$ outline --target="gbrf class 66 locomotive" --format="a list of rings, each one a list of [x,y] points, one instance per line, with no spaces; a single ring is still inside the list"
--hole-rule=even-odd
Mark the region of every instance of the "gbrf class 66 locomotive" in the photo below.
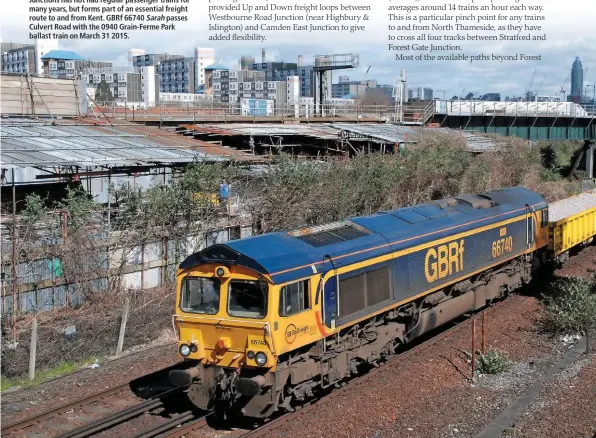
[[[191,365],[188,369],[172,371],[170,377],[172,384],[188,387],[188,398],[199,408],[265,418],[279,410],[292,410],[295,405],[357,374],[361,365],[377,363],[394,354],[397,347],[467,312],[476,310],[528,282],[541,265],[563,253],[571,245],[549,222],[547,204],[542,196],[521,186],[477,195],[466,195],[291,232],[272,233],[211,246],[189,257],[180,265],[177,277],[175,327],[179,337],[179,352]],[[594,213],[591,225],[573,236],[577,244],[594,235]]]

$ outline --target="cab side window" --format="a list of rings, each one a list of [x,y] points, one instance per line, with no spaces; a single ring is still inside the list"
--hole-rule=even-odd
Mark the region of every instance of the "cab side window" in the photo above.
[[[543,228],[547,226],[549,221],[548,220],[548,208],[541,211],[541,228]]]
[[[290,316],[301,312],[310,309],[310,305],[309,280],[304,280],[295,283],[289,284],[283,287],[280,292],[279,311],[279,316]]]

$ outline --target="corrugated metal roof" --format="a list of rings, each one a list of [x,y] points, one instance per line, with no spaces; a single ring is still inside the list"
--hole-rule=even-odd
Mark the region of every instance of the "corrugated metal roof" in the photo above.
[[[340,131],[327,124],[290,124],[268,123],[235,123],[233,124],[186,125],[183,126],[188,129],[203,134],[212,134],[220,136],[285,136],[298,135],[315,137],[320,138],[338,138]]]
[[[0,135],[2,143],[2,153],[0,160],[1,167],[38,167],[67,165],[74,166],[129,166],[171,163],[187,163],[195,161],[215,161],[232,159],[247,160],[256,160],[260,158],[233,149],[181,136],[169,131],[137,125],[111,126],[95,126],[71,124],[67,123],[58,125],[24,119],[5,119],[2,124]]]
[[[473,152],[484,152],[496,149],[499,136],[490,135],[469,131],[463,131],[446,128],[425,128],[397,125],[385,123],[352,123],[306,124],[249,123],[251,124],[232,123],[222,124],[182,125],[188,131],[203,135],[224,136],[304,136],[325,139],[337,139],[341,137],[341,132],[354,134],[356,141],[360,135],[368,141],[383,143],[413,143],[419,141],[421,132],[437,132],[460,136],[467,142],[468,149]]]
[[[347,123],[335,123],[330,126],[337,129],[358,135],[366,136],[378,141],[393,143],[404,143],[417,141],[420,133],[419,129],[410,127],[390,124],[369,124]]]
[[[483,152],[495,150],[497,143],[495,135],[491,136],[479,133],[473,131],[457,130],[449,128],[431,128],[435,131],[447,134],[452,134],[461,136],[467,141],[468,149],[474,152]],[[501,138],[505,140],[505,137]]]
[[[369,141],[384,143],[402,143],[419,141],[420,128],[381,123],[342,123],[320,124],[294,124],[256,123],[244,124],[191,125],[183,125],[187,130],[202,134],[211,134],[219,136],[304,136],[325,139],[340,139],[342,132],[354,134],[354,138],[362,137]]]

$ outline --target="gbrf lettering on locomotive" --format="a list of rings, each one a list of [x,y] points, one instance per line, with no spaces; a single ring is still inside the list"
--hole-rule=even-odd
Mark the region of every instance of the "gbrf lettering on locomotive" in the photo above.
[[[463,239],[458,242],[452,242],[428,250],[425,259],[425,275],[428,283],[433,283],[439,280],[464,270],[464,241]]]

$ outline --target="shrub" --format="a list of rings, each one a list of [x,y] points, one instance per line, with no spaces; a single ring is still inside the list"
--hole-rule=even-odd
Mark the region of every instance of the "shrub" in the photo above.
[[[493,349],[489,349],[486,354],[478,354],[477,367],[477,374],[497,374],[503,372],[507,368],[508,362],[506,357],[504,353],[498,351]]]
[[[542,166],[546,169],[552,170],[562,176],[566,176],[571,168],[574,159],[581,150],[582,148],[582,143],[575,141],[541,141],[536,144],[540,151],[541,155]]]
[[[569,277],[555,283],[552,288],[550,296],[546,296],[547,302],[547,308],[549,321],[553,329],[557,332],[567,334],[574,334],[579,333],[586,337],[586,353],[590,352],[591,337],[596,331],[596,285],[594,280],[578,277]]]

